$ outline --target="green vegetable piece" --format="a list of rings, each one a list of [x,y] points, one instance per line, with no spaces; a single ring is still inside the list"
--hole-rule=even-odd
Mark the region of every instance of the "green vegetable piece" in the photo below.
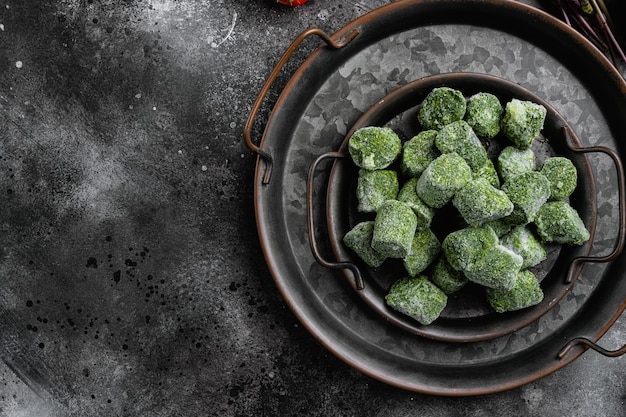
[[[503,184],[517,175],[535,170],[536,165],[534,152],[530,149],[526,149],[522,150],[512,146],[508,146],[502,150],[497,159],[497,169]]]
[[[472,170],[477,170],[484,166],[488,159],[486,150],[482,143],[469,125],[463,119],[443,126],[436,136],[435,143],[436,147],[443,153],[451,153],[455,152],[463,157]]]
[[[550,181],[550,186],[551,198],[557,200],[569,197],[575,189],[577,185],[577,171],[572,161],[564,157],[552,157],[545,160],[540,171]]]
[[[416,178],[411,178],[403,185],[398,194],[396,200],[407,203],[413,210],[417,218],[417,228],[418,230],[429,227],[436,211],[424,203],[419,197],[416,190],[418,179]]]
[[[459,290],[467,284],[468,280],[462,273],[454,269],[449,263],[444,256],[441,256],[435,263],[432,270],[431,281],[441,289],[447,295],[451,294]]]
[[[441,245],[438,239],[430,229],[426,228],[427,229],[417,230],[414,236],[410,252],[403,260],[403,264],[406,270],[411,277],[414,277],[425,270],[434,260],[441,251]]]
[[[486,288],[486,297],[489,304],[496,312],[501,313],[518,310],[539,304],[543,300],[544,295],[539,282],[533,273],[527,270],[523,270],[518,273],[514,286],[508,290]]]
[[[480,178],[468,182],[462,189],[457,192],[453,198],[452,202],[467,223],[473,226],[478,226],[486,222],[496,220],[509,215],[513,210],[513,204],[506,193],[494,187],[485,179]]]
[[[538,171],[531,171],[515,176],[507,181],[501,188],[508,196],[514,206],[513,212],[505,219],[511,224],[518,225],[532,222],[540,208],[548,199],[550,195],[550,184],[546,177]]]
[[[438,318],[448,302],[446,294],[424,276],[419,276],[412,278],[404,278],[397,281],[393,284],[385,299],[388,306],[400,312],[413,318],[423,325],[429,325]]]
[[[350,138],[348,144],[349,153],[357,166],[364,169],[371,170],[375,170],[387,168],[401,154],[402,144],[400,138],[391,128],[383,127],[369,126],[357,130]]]
[[[416,136],[404,143],[403,147],[401,163],[401,171],[406,175],[412,177],[419,177],[430,163],[439,156],[439,152],[434,144],[437,131],[433,130],[421,131],[417,136]]]
[[[539,237],[545,242],[553,242],[563,244],[580,245],[589,240],[590,234],[576,210],[564,201],[555,201],[544,204],[537,214],[535,221]]]
[[[496,219],[498,220],[489,221],[483,224],[487,226],[491,227],[499,238],[503,236],[511,231],[512,227],[509,223],[504,220],[506,219]]]
[[[489,288],[495,288],[509,290],[514,286],[518,273],[521,269],[523,262],[523,258],[504,246],[497,244],[483,250],[477,257],[476,262],[463,271],[468,279],[471,281]]]
[[[473,176],[476,180],[476,178],[483,178],[487,180],[491,185],[497,188],[500,188],[500,179],[497,172],[493,162],[488,158],[484,165],[478,169],[473,171]]]
[[[386,258],[374,250],[371,246],[371,242],[373,234],[374,225],[374,221],[366,221],[357,224],[344,236],[343,241],[346,246],[352,250],[369,266],[375,268],[380,266]]]
[[[357,209],[360,212],[376,212],[382,203],[388,200],[392,200],[396,198],[399,190],[399,184],[396,171],[390,170],[383,170],[371,171],[360,168],[357,183],[356,194],[358,202]]]
[[[440,156],[431,163],[422,174],[418,180],[416,187],[416,191],[421,200],[429,206],[433,208],[441,208],[449,202],[457,191],[463,187],[472,177],[471,169],[462,157],[455,153],[448,153]]]
[[[466,111],[466,99],[460,91],[447,87],[440,87],[432,90],[424,99],[418,111],[418,121],[424,130],[438,130],[450,123],[457,121],[462,120]]]
[[[501,244],[519,255],[523,258],[523,263],[521,268],[524,269],[534,266],[547,259],[547,252],[544,246],[531,230],[526,225],[514,227],[511,232],[501,238]]]
[[[494,231],[491,227],[486,226],[475,227],[471,226],[453,232],[447,235],[442,242],[442,249],[445,256],[450,265],[457,271],[463,271],[471,269],[481,255],[485,250],[498,244],[498,238]]]
[[[504,110],[498,98],[493,94],[481,92],[470,97],[467,101],[467,105],[465,119],[479,137],[485,139],[490,139],[495,137],[500,131],[500,125]]]
[[[520,149],[527,149],[531,147],[532,143],[542,130],[547,112],[546,108],[539,104],[528,101],[522,101],[517,99],[513,99],[506,104],[504,113],[501,123],[501,131],[514,145]]]
[[[396,258],[403,258],[410,253],[412,241],[417,227],[417,219],[415,214],[408,204],[394,200],[389,200],[381,205],[376,215],[371,245],[373,249],[385,257]]]

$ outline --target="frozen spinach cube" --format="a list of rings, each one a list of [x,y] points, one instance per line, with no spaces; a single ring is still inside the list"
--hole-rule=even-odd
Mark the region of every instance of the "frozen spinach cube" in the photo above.
[[[514,206],[513,212],[506,218],[509,223],[516,225],[524,224],[532,222],[540,208],[548,199],[550,195],[550,184],[546,177],[538,171],[531,171],[515,176],[507,181],[501,188],[508,196]]]
[[[418,179],[416,178],[410,178],[401,188],[396,199],[399,201],[407,203],[412,209],[417,217],[417,230],[431,226],[430,225],[436,211],[424,203],[417,194],[416,188]]]
[[[389,200],[381,205],[376,215],[371,245],[373,249],[385,257],[396,258],[403,258],[410,253],[411,246],[417,225],[417,219],[415,214],[408,204],[394,200]]]
[[[499,238],[503,236],[511,231],[512,227],[509,223],[504,220],[506,219],[496,219],[498,220],[489,221],[483,224],[487,226],[491,227]]]
[[[441,245],[438,239],[429,228],[426,228],[421,230],[417,230],[414,236],[410,252],[403,260],[403,264],[409,275],[413,277],[416,276],[425,270],[433,261],[441,251]]]
[[[357,224],[344,236],[343,241],[346,246],[352,250],[369,266],[374,268],[379,266],[384,262],[385,258],[371,247],[374,225],[374,221],[366,221]]]
[[[544,204],[538,212],[535,221],[539,237],[545,242],[553,242],[563,244],[580,245],[590,239],[590,234],[576,210],[564,201],[555,201]]]
[[[513,99],[506,104],[504,113],[501,123],[501,130],[506,137],[517,147],[521,149],[527,149],[531,147],[533,141],[539,134],[543,127],[547,111],[545,107],[539,104],[528,101]]]
[[[470,126],[465,121],[461,120],[444,125],[437,134],[435,141],[436,147],[443,153],[457,153],[464,159],[473,171],[482,168],[487,160],[487,153],[485,148]]]
[[[507,290],[486,288],[486,297],[489,304],[496,312],[501,313],[518,310],[539,304],[543,300],[544,295],[539,282],[533,273],[527,270],[524,270],[519,272],[512,288]]]
[[[451,294],[459,290],[466,285],[468,281],[462,272],[455,270],[448,262],[444,256],[441,256],[435,263],[432,270],[431,281],[441,289],[446,294]]]
[[[466,277],[471,281],[489,288],[495,288],[507,290],[514,286],[518,273],[521,269],[523,258],[504,246],[497,244],[485,249],[479,253],[475,262],[463,271]]]
[[[526,149],[522,150],[512,146],[505,147],[498,156],[496,164],[497,166],[497,170],[503,183],[520,174],[532,171],[534,171],[536,165],[534,152],[530,149]]]
[[[360,212],[376,212],[382,203],[388,200],[392,200],[396,198],[399,188],[399,184],[396,171],[390,170],[380,170],[372,171],[360,169],[357,181],[356,195],[358,201],[357,210]]]
[[[490,93],[482,92],[473,95],[468,98],[465,119],[479,137],[486,139],[490,139],[496,136],[500,131],[500,126],[501,120],[504,110],[498,98]]]
[[[497,171],[492,160],[488,159],[483,166],[473,171],[473,178],[483,178],[487,180],[491,185],[497,188],[500,188],[500,179],[498,175]]]
[[[478,226],[486,222],[496,220],[509,215],[513,210],[513,205],[506,193],[494,187],[485,179],[480,178],[478,179],[469,181],[462,189],[457,192],[453,198],[452,202],[467,223],[473,226]]]
[[[499,240],[493,229],[488,226],[473,227],[471,226],[453,232],[447,235],[442,242],[442,250],[448,262],[455,270],[460,271],[471,269],[474,264],[485,250],[498,244]]]
[[[418,135],[417,135],[404,143],[402,152],[401,167],[401,172],[410,177],[418,177],[434,159],[438,157],[440,153],[435,146],[435,138],[438,132],[434,130],[421,131]]]
[[[462,157],[455,153],[448,153],[440,156],[431,163],[422,174],[418,180],[416,187],[416,191],[421,200],[429,206],[433,208],[441,208],[449,202],[457,191],[463,187],[472,177],[471,169]]]
[[[445,307],[447,303],[447,295],[431,282],[424,275],[412,278],[404,278],[397,281],[393,284],[385,298],[387,305],[399,312],[413,318],[423,325],[429,325],[438,318]]]
[[[575,189],[577,185],[577,171],[572,161],[564,157],[552,157],[545,160],[540,170],[541,173],[546,176],[550,183],[551,198],[557,200],[569,197]]]
[[[463,119],[466,111],[466,100],[462,93],[458,90],[447,87],[440,87],[432,90],[424,99],[418,111],[418,121],[424,130],[438,130],[450,123]]]
[[[358,167],[369,170],[375,170],[387,168],[401,154],[402,144],[400,138],[391,128],[386,127],[367,126],[359,129],[353,133],[348,142],[348,150],[354,162]]]
[[[523,259],[522,269],[525,269],[534,266],[547,259],[547,252],[544,246],[527,225],[514,227],[512,231],[501,238],[501,244],[521,256]]]

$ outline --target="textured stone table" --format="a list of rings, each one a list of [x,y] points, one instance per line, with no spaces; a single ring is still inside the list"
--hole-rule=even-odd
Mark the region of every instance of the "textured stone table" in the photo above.
[[[316,342],[286,307],[267,269],[258,241],[254,216],[252,180],[256,158],[242,143],[242,129],[253,101],[276,61],[296,35],[310,26],[332,32],[387,0],[335,2],[311,0],[305,6],[291,9],[274,4],[273,0],[139,0],[35,1],[7,0],[0,3],[0,203],[0,416],[408,416],[479,416],[502,415],[555,416],[623,416],[626,408],[626,358],[606,358],[590,350],[563,369],[536,382],[511,391],[479,397],[457,398],[433,397],[392,388],[355,371]],[[622,317],[601,341],[608,349],[623,345],[626,319]],[[316,44],[308,41],[285,70],[287,76]],[[269,103],[277,97],[279,87],[270,92]]]

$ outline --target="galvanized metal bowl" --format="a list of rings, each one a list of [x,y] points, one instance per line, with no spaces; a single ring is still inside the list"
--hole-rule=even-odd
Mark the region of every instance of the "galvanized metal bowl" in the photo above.
[[[338,151],[323,155],[319,161],[327,157],[336,158],[328,183],[327,216],[331,244],[338,262],[354,264],[354,267],[342,267],[346,277],[358,293],[371,308],[390,322],[417,335],[452,342],[468,342],[492,339],[511,333],[532,323],[556,305],[568,292],[586,262],[596,262],[598,257],[590,257],[595,231],[597,211],[597,190],[587,153],[603,151],[584,147],[565,119],[545,100],[519,85],[495,76],[477,73],[445,73],[421,78],[398,88],[382,98],[363,114],[350,129]],[[380,268],[370,268],[342,243],[343,236],[359,222],[373,219],[372,215],[358,212],[355,192],[358,169],[347,153],[348,140],[354,131],[365,126],[390,126],[406,140],[420,132],[416,116],[419,105],[426,95],[435,88],[444,86],[459,90],[468,97],[479,92],[493,93],[503,104],[514,98],[540,103],[548,110],[542,134],[532,143],[538,166],[549,156],[567,156],[577,168],[579,183],[569,202],[580,214],[591,235],[590,240],[581,246],[548,245],[548,259],[532,269],[543,285],[544,299],[539,305],[518,311],[503,314],[494,312],[487,304],[482,286],[470,284],[449,297],[448,305],[436,322],[426,326],[388,307],[383,299],[394,281],[407,275],[400,260],[387,260]],[[452,207],[444,207],[436,213],[432,227],[441,241],[454,225],[450,225],[454,218]],[[508,142],[502,137],[497,137],[487,143],[488,153],[493,159]]]

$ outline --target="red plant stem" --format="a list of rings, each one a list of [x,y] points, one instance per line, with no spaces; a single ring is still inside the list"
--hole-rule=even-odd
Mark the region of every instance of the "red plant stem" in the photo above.
[[[600,9],[596,1],[595,0],[591,0],[596,11],[596,18],[605,35],[608,39],[611,53],[613,55],[617,49],[617,52],[626,64],[626,56],[614,36],[611,30],[608,25],[606,18],[604,14]]]
[[[571,16],[581,28],[591,41],[595,41],[596,45],[600,49],[604,51],[608,51],[608,47],[602,39],[598,33],[589,23],[584,16],[570,5],[571,9],[570,10]]]
[[[558,6],[563,16],[563,18],[565,22],[568,26],[572,26],[571,22],[562,2],[562,0],[556,0],[556,1],[558,4]]]

